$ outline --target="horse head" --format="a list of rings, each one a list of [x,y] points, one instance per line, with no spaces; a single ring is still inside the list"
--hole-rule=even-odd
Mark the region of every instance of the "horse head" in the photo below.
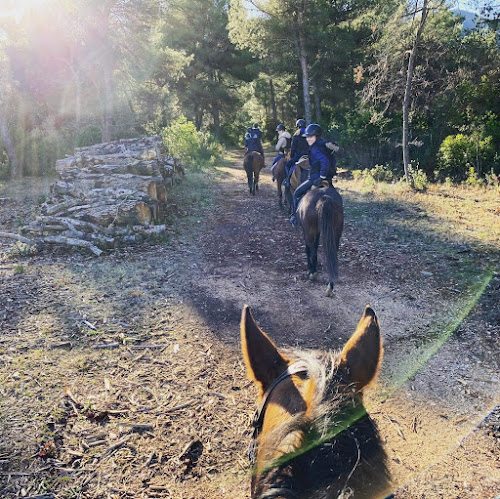
[[[383,355],[379,324],[375,313],[370,307],[366,308],[355,332],[340,352],[286,352],[278,350],[270,338],[257,325],[249,309],[246,305],[242,312],[241,329],[242,351],[249,378],[255,382],[259,391],[258,409],[254,421],[254,433],[250,449],[254,467],[252,479],[252,498],[320,498],[349,497],[349,491],[355,491],[355,497],[377,497],[377,491],[386,490],[388,477],[385,465],[385,454],[380,444],[375,424],[367,414],[362,403],[362,391],[376,376]]]

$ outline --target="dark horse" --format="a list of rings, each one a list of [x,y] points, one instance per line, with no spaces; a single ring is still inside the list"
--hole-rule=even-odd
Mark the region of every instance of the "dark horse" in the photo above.
[[[254,195],[258,189],[258,183],[261,169],[264,168],[264,158],[259,152],[253,151],[245,155],[244,162],[244,168],[246,172],[248,181],[249,190],[250,194]]]
[[[246,305],[242,312],[241,329],[242,351],[249,378],[254,381],[259,390],[258,408],[254,421],[254,434],[248,451],[254,467],[250,495],[255,499],[273,498],[290,499],[377,498],[389,488],[389,477],[386,466],[386,458],[375,423],[366,412],[362,402],[362,390],[377,374],[383,353],[379,325],[375,312],[367,306],[355,332],[340,352],[280,352],[269,337],[257,325],[249,309]]]
[[[285,171],[286,157],[282,157],[276,164],[273,170],[273,175],[275,179],[277,186],[278,197],[279,207],[283,209],[283,204],[282,200],[283,196],[282,189],[282,184],[285,178]]]
[[[322,243],[324,248],[329,277],[329,281],[326,296],[332,296],[334,283],[338,278],[338,251],[343,228],[344,216],[342,198],[336,189],[331,185],[318,188],[313,188],[306,193],[299,203],[297,215],[302,227],[306,249],[308,273],[311,280],[315,278],[317,271],[317,253],[320,237],[322,235]]]

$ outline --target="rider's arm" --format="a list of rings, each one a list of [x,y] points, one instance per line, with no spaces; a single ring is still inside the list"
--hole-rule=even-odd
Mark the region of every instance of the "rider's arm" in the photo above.
[[[323,154],[321,154],[319,158],[320,164],[320,175],[321,179],[326,179],[329,171],[330,165],[330,163],[327,157]]]
[[[328,141],[330,142],[326,142],[325,146],[329,149],[335,152],[336,152],[339,150],[339,146],[334,142],[332,141]]]
[[[278,140],[276,145],[275,148],[275,149],[278,153],[282,147],[286,144],[286,137],[285,139],[282,135]]]

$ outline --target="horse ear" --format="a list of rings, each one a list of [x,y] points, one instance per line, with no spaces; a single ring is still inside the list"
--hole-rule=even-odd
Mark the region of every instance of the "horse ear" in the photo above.
[[[275,345],[267,335],[259,328],[254,319],[249,307],[245,305],[242,312],[241,325],[241,342],[243,358],[247,368],[247,376],[252,380],[261,388],[261,396],[272,383],[288,366],[288,360],[279,353]]]
[[[375,313],[371,307],[366,306],[363,316],[359,322],[356,330],[344,347],[341,354],[340,368],[346,372],[347,377],[356,390],[360,390],[374,379],[382,359],[383,351],[379,324]]]

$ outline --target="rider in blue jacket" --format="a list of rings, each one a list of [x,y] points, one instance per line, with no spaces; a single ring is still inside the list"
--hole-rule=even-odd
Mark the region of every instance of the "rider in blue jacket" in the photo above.
[[[286,177],[282,185],[289,185],[290,181],[290,177],[296,165],[296,162],[303,156],[307,156],[309,153],[309,146],[305,137],[304,138],[306,123],[305,119],[297,119],[296,126],[297,130],[293,136],[292,139],[290,160],[285,164],[286,172]]]
[[[310,164],[309,179],[302,183],[295,191],[293,197],[293,213],[290,219],[290,223],[295,227],[297,224],[296,212],[299,199],[313,186],[319,186],[325,180],[331,183],[332,179],[335,174],[335,168],[330,159],[330,149],[327,145],[327,142],[321,138],[322,130],[319,124],[310,124],[306,129],[305,134],[309,147],[309,162]]]
[[[251,146],[247,152],[255,151],[259,152],[262,156],[265,163],[265,158],[264,151],[262,143],[262,132],[259,127],[259,123],[254,123],[252,128],[250,132],[251,137],[250,142]]]
[[[247,153],[248,152],[250,140],[251,140],[251,136],[252,128],[250,127],[247,128],[247,133],[245,136],[244,143],[245,141],[245,148],[247,149]]]

